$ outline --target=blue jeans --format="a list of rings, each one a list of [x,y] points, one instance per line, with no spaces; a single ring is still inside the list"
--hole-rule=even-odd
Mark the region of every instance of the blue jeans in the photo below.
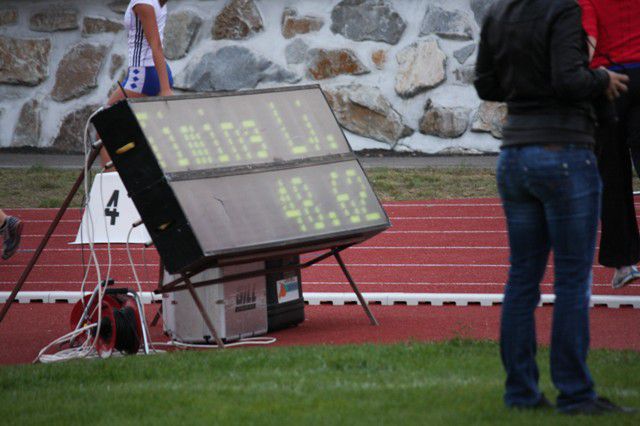
[[[534,312],[540,300],[540,283],[544,274],[550,250],[554,252],[555,277],[554,288],[556,298],[554,304],[550,362],[553,383],[559,391],[557,406],[561,409],[596,397],[594,386],[586,361],[589,345],[589,302],[591,290],[591,270],[594,256],[602,187],[594,154],[586,147],[570,145],[566,147],[531,145],[504,148],[499,158],[497,176],[499,190],[507,220],[510,249],[510,267],[502,311],[500,344],[502,361],[507,374],[505,400],[508,406],[531,406],[539,402],[541,395],[538,386],[539,373],[535,358],[536,352],[536,337]]]

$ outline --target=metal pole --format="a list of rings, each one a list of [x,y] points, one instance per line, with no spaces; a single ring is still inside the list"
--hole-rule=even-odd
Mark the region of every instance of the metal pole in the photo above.
[[[160,257],[159,266],[159,273],[158,284],[157,288],[159,289],[162,288],[163,283],[164,279],[164,264],[161,258]],[[162,304],[161,304],[158,310],[151,323],[151,327],[155,327],[160,319],[162,314]]]
[[[356,284],[352,278],[343,261],[339,252],[335,252],[334,256],[338,262],[352,289],[356,295],[365,312],[369,318],[371,322],[371,324],[375,326],[380,325],[376,319],[373,315],[363,297]]]
[[[225,347],[223,342],[219,337],[217,332],[211,320],[194,288],[192,283],[186,275],[183,275],[183,278],[188,289],[195,303],[203,318],[215,341],[219,348],[223,349]]]
[[[83,168],[70,191],[65,199],[56,216],[49,227],[44,237],[37,248],[15,286],[9,297],[6,301],[0,313],[0,322],[2,322],[10,307],[14,301],[16,296],[29,276],[33,268],[37,262],[41,254],[58,225],[60,221],[73,199],[85,177],[85,168]],[[100,147],[93,149],[89,158],[87,169],[90,169],[93,163],[99,154]]]

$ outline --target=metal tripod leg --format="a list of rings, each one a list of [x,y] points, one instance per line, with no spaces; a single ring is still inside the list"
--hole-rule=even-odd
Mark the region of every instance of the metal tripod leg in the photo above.
[[[370,310],[360,291],[351,276],[343,261],[339,252],[334,252],[334,256],[338,262],[352,289],[356,295],[358,299],[366,314],[370,320],[371,324],[375,326],[380,325]]]
[[[187,276],[183,274],[182,276],[186,286],[190,293],[207,326],[219,348],[225,348],[224,344],[219,337],[217,332],[211,320],[193,286],[193,285]]]
[[[20,290],[29,276],[52,235],[56,229],[60,221],[73,199],[85,177],[85,169],[83,168],[72,188],[67,195],[63,203],[40,243],[23,272],[0,312],[0,323],[2,321],[14,301],[17,294]],[[90,169],[98,155],[101,147],[93,148],[88,161],[87,169]]]
[[[155,327],[158,323],[162,315],[163,310],[162,307],[163,306],[160,306],[152,321],[150,325],[151,327]]]
[[[159,269],[158,288],[161,288],[164,280],[164,264],[162,260],[163,259],[160,259],[159,264]],[[155,327],[160,319],[162,315],[163,310],[161,304],[150,325],[153,327]]]

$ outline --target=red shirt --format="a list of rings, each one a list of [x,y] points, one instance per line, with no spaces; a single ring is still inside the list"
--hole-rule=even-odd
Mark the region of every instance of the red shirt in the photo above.
[[[583,11],[583,26],[588,35],[594,37],[597,41],[595,54],[590,67],[594,68],[613,65],[606,56],[607,54],[615,62],[621,64],[640,63],[640,0],[578,0]]]

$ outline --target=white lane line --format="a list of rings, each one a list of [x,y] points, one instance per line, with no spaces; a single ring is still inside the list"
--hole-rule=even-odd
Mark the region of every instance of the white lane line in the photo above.
[[[346,263],[346,267],[387,267],[416,268],[426,268],[449,267],[463,267],[472,268],[476,267],[485,268],[507,268],[511,266],[508,264],[475,264],[471,263],[451,264],[444,263],[440,264],[400,263],[378,263]],[[337,263],[319,263],[311,266],[314,267],[334,267],[338,266]],[[593,265],[593,268],[608,268],[601,265]],[[553,264],[548,266],[553,268]]]
[[[348,249],[351,250],[447,250],[451,249],[456,250],[506,250],[510,248],[507,246],[479,246],[475,247],[471,246],[355,246]]]
[[[505,234],[508,232],[505,230],[412,230],[400,231],[388,230],[379,235],[392,234]]]
[[[470,287],[504,287],[505,283],[470,283],[460,282],[448,283],[426,282],[374,282],[358,281],[358,285],[380,286],[384,287],[405,286],[409,286],[457,287],[463,286]],[[33,281],[29,280],[28,284],[39,285],[80,285],[80,281],[72,282],[68,280],[64,281]],[[307,281],[303,281],[303,287],[312,285],[329,287],[334,286],[342,286],[349,284],[346,282],[329,282]],[[126,280],[117,280],[116,285],[135,285],[136,281]],[[611,287],[611,283],[594,283],[592,287]],[[140,281],[140,285],[157,285],[158,281]],[[15,285],[15,281],[0,281],[0,285]],[[541,283],[541,287],[553,287],[553,283]],[[636,287],[640,287],[640,284],[629,284],[624,288]]]
[[[421,305],[442,306],[446,305],[465,306],[473,305],[492,306],[501,304],[503,300],[503,294],[433,293],[366,292],[361,294],[368,304],[379,304],[387,306],[399,305],[416,306]],[[86,292],[54,291],[48,292],[19,292],[16,300],[20,303],[29,303],[33,301],[41,303],[75,303],[84,295],[90,294]],[[358,299],[354,293],[337,293],[306,292],[304,296],[305,301],[311,305],[333,304],[337,306],[358,304]],[[629,306],[640,310],[640,296],[593,295],[590,301],[590,306],[605,306],[609,308],[618,308]],[[144,292],[139,296],[145,304],[162,301],[162,297],[151,292]],[[551,294],[543,294],[540,301],[540,305],[553,304],[555,300],[555,296]],[[0,302],[6,302],[10,292],[0,292]]]
[[[36,281],[28,280],[27,283],[31,285],[31,284],[42,285],[50,285],[48,284],[57,285],[62,285],[66,284],[71,285],[76,285],[80,286],[81,282],[80,280],[74,282],[69,280],[61,281],[53,281],[49,280],[43,281]],[[126,284],[135,285],[137,282],[130,280],[116,280],[116,285]],[[15,285],[16,281],[0,281],[0,285]],[[152,284],[157,285],[158,281],[140,281],[140,285]],[[89,286],[89,284],[86,285]]]
[[[76,267],[80,268],[84,266],[80,264],[46,264],[36,263],[35,267],[51,268],[72,267]],[[153,267],[158,268],[159,264],[147,263],[149,264],[133,264],[137,267]],[[24,268],[27,264],[12,264],[8,265],[3,265],[3,267],[12,268]],[[110,267],[131,267],[130,263],[112,263]],[[108,263],[104,262],[101,266],[107,267]],[[94,269],[93,265],[90,269]]]
[[[438,268],[442,267],[493,268],[508,268],[510,264],[484,264],[462,263],[459,264],[445,263],[440,264],[436,263],[432,264],[410,263],[347,263],[346,267],[393,268]],[[36,264],[36,267],[50,268],[73,267],[82,267],[82,264]],[[316,263],[310,267],[325,267],[338,268],[338,263]],[[145,264],[133,264],[137,267],[157,268],[160,264],[152,263]],[[24,268],[27,264],[12,264],[8,265],[3,265],[3,267],[12,268]],[[112,263],[111,267],[130,267],[130,263]],[[593,268],[607,268],[601,265],[594,265]],[[549,265],[552,269],[554,265]]]
[[[383,207],[486,207],[502,207],[502,204],[498,203],[432,203],[426,202],[428,203],[382,203]]]
[[[505,216],[399,216],[395,217],[393,216],[389,216],[392,221],[395,220],[480,220],[484,219],[491,220],[505,219]]]
[[[358,281],[357,285],[384,286],[432,286],[436,287],[441,286],[446,287],[455,286],[484,287],[493,286],[493,287],[497,286],[504,287],[506,282],[496,283],[477,283],[455,282],[451,283],[439,282],[376,282]],[[348,282],[334,282],[312,281],[303,281],[303,285],[320,285],[335,286],[348,285]],[[595,283],[591,285],[594,287],[611,287],[611,283],[608,282],[604,283]],[[543,287],[554,287],[553,283],[549,282],[539,284]],[[629,284],[624,288],[631,287],[640,287],[640,283],[636,284]]]
[[[483,202],[475,203],[472,202],[468,203],[435,203],[429,202],[419,203],[413,202],[403,203],[389,202],[387,203],[382,203],[382,207],[502,207],[502,203],[481,203]],[[6,210],[12,212],[45,211],[58,211],[60,208],[14,208],[12,209],[8,209]],[[80,211],[79,207],[67,210],[71,212]],[[639,207],[640,203],[635,203],[634,206]]]
[[[349,251],[354,250],[508,250],[511,248],[507,246],[355,246],[349,248]],[[47,248],[47,251],[56,252],[81,252],[81,248]],[[137,251],[142,252],[157,253],[156,249],[150,248],[136,247],[132,247],[129,249],[133,252]],[[111,247],[111,251],[122,251],[126,252],[126,248]],[[35,252],[36,249],[27,249],[21,248],[19,252]],[[107,252],[108,248],[102,248],[96,247],[95,250]],[[313,258],[313,256],[304,253],[303,257]],[[88,249],[84,249],[85,253],[89,250]]]
[[[83,250],[79,247],[77,248],[48,248],[44,251],[59,252],[78,252],[79,255]],[[148,251],[150,253],[157,253],[155,249],[143,247],[130,247],[130,251],[133,252],[139,251],[142,252]],[[118,247],[112,247],[110,250],[113,251],[121,251],[125,252],[128,250],[126,248]],[[20,248],[19,252],[34,252],[37,250],[31,248],[27,249],[23,248]],[[106,247],[102,248],[98,247],[94,247],[95,251],[102,251],[106,252],[110,251]],[[87,248],[84,249],[85,254],[91,251]],[[116,244],[115,242],[111,245]]]

